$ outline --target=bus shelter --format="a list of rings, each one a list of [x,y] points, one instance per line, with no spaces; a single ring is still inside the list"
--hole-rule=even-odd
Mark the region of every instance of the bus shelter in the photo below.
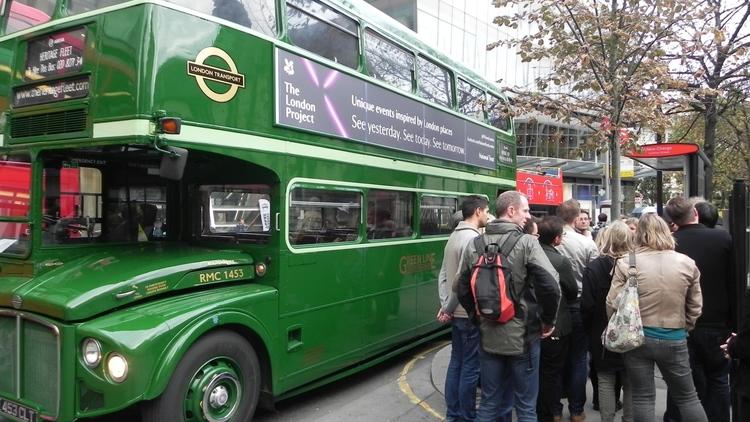
[[[663,171],[682,171],[684,175],[684,196],[705,196],[705,171],[711,164],[707,157],[697,144],[689,143],[659,143],[644,145],[625,155],[638,162],[657,171],[657,193],[656,197],[657,213],[661,216],[663,206],[661,202],[663,187],[661,175]]]

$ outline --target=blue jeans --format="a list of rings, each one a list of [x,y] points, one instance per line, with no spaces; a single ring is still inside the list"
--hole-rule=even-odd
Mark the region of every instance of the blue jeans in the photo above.
[[[494,422],[509,417],[514,407],[515,407],[518,422],[537,422],[536,406],[539,384],[539,368],[540,346],[539,340],[535,340],[528,345],[527,353],[517,356],[506,356],[487,353],[481,347],[479,351],[482,395],[479,409],[476,416],[476,422]],[[511,391],[513,395],[511,400]]]
[[[565,376],[566,382],[565,386],[567,393],[570,415],[579,415],[583,413],[586,400],[586,385],[588,373],[588,337],[584,329],[579,304],[569,306],[572,322],[572,331],[569,337],[569,346]],[[554,407],[553,412],[557,415],[562,414],[562,405],[558,402]]]
[[[624,353],[624,361],[631,387],[632,395],[633,416],[635,421],[654,421],[655,393],[654,364],[658,365],[674,401],[678,408],[684,422],[707,422],[707,418],[696,392],[690,368],[687,344],[686,340],[665,340],[646,337],[645,344],[631,351]]]
[[[712,422],[730,422],[730,402],[729,379],[730,361],[726,359],[720,347],[729,335],[730,329],[703,327],[697,326],[690,334],[687,342],[693,379],[697,393],[708,418]],[[677,422],[681,421],[680,415],[670,393],[667,403],[667,410],[664,421]]]
[[[464,421],[469,422],[474,421],[476,414],[476,391],[479,374],[479,359],[478,355],[480,338],[478,328],[466,318],[453,318],[452,323],[452,349],[445,382],[445,397],[447,408],[447,421]]]

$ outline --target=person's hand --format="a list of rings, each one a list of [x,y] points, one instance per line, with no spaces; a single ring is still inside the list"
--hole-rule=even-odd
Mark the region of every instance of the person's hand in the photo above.
[[[451,321],[452,319],[452,315],[446,312],[441,308],[438,312],[436,317],[439,322],[443,323],[447,323]]]
[[[736,337],[736,333],[731,333],[729,337],[726,340],[720,347],[721,349],[724,353],[725,358],[730,359],[731,359],[730,353],[729,352],[729,348],[731,344],[735,339]]]
[[[555,326],[542,323],[542,329],[541,338],[544,339],[552,335],[553,332],[555,328]]]

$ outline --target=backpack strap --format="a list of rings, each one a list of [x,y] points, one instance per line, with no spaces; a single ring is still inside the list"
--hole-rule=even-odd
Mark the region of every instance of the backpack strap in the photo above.
[[[523,234],[515,233],[511,233],[506,239],[500,249],[500,251],[504,256],[508,256],[510,252],[514,249],[519,240],[523,237]]]

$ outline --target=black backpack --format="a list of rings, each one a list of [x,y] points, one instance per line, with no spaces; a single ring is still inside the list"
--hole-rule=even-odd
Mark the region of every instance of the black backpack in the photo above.
[[[507,266],[508,256],[523,235],[519,233],[511,233],[501,247],[496,243],[486,244],[485,236],[481,235],[474,239],[475,250],[480,255],[469,271],[464,272],[459,280],[457,288],[457,294],[459,301],[470,316],[475,316],[499,323],[506,323],[515,317],[515,295],[512,288],[510,268]]]

